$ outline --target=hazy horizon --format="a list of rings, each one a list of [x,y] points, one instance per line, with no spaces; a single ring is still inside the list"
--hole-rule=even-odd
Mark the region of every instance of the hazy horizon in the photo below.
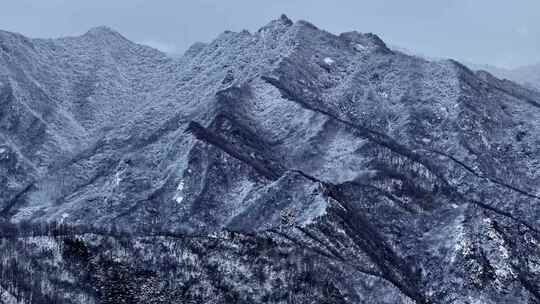
[[[452,58],[462,61],[481,65],[485,64],[503,68],[512,68],[540,63],[540,19],[535,16],[540,9],[540,1],[526,0],[517,3],[482,0],[477,1],[455,0],[439,3],[418,0],[403,2],[394,0],[372,1],[342,1],[338,4],[328,4],[324,1],[292,1],[278,0],[270,2],[240,0],[225,2],[206,0],[191,2],[166,0],[158,2],[138,0],[121,0],[111,3],[104,0],[84,1],[51,0],[46,2],[35,0],[6,1],[0,14],[0,29],[19,33],[34,38],[51,38],[84,34],[90,28],[103,25],[113,28],[131,40],[154,47],[168,53],[181,54],[192,44],[199,41],[208,42],[225,30],[240,31],[244,29],[254,31],[283,13],[295,20],[306,20],[325,30],[336,33],[354,30],[378,34],[387,44],[407,49],[415,53],[436,58]]]

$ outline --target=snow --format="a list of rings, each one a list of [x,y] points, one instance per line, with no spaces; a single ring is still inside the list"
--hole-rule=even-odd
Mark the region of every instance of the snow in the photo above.
[[[25,207],[21,207],[16,215],[12,217],[12,222],[14,222],[15,223],[28,218],[40,211],[42,210],[42,206],[27,206]]]
[[[179,204],[183,202],[184,198],[183,196],[184,182],[185,181],[181,180],[178,185],[176,191],[177,191],[174,197],[174,200]]]
[[[310,200],[308,204],[300,204],[300,205],[295,202],[292,203],[292,207],[298,211],[297,219],[297,223],[304,227],[314,223],[316,219],[321,217],[327,214],[327,210],[329,203],[326,196],[322,194],[324,186],[319,183],[312,183],[304,189],[305,193],[312,193],[316,192],[318,194]],[[296,200],[300,200],[297,197]]]
[[[0,154],[2,154],[6,152],[7,150],[4,148],[0,148]]]
[[[359,51],[363,51],[367,48],[366,47],[360,44],[355,44],[353,47],[355,50],[361,52]]]
[[[122,181],[121,176],[122,171],[121,173],[121,171],[117,171],[115,174],[115,185],[118,186],[119,186],[121,181]]]
[[[314,223],[316,219],[321,217],[327,214],[327,210],[328,204],[324,199],[320,198],[316,200],[303,211],[301,225],[304,226],[304,227]]]
[[[325,59],[324,57],[324,61],[327,65],[331,65],[336,62],[332,59],[333,58],[327,57]]]
[[[62,212],[68,208],[45,205],[49,200],[32,199],[17,212],[19,217],[37,218],[41,214],[54,215],[66,222],[79,219],[79,205],[87,208],[86,202],[92,202],[88,221],[103,219],[104,202],[89,199],[104,185],[109,188],[122,182],[122,189],[113,189],[120,199],[126,193],[126,201],[143,197],[157,189],[163,189],[170,204],[184,204],[203,186],[221,187],[213,193],[224,204],[209,210],[219,223],[227,223],[241,213],[253,211],[263,224],[273,224],[273,218],[255,208],[285,194],[279,208],[293,208],[301,226],[312,223],[325,214],[329,205],[345,208],[308,179],[288,173],[292,179],[283,179],[277,184],[267,188],[268,181],[247,176],[245,166],[230,156],[223,158],[230,163],[224,167],[231,176],[226,185],[216,185],[214,179],[203,179],[216,172],[206,167],[205,156],[214,155],[214,147],[197,143],[184,132],[184,122],[192,120],[204,123],[226,104],[216,104],[215,93],[219,89],[223,67],[231,68],[249,93],[234,116],[264,140],[277,144],[268,156],[283,156],[283,169],[299,166],[300,171],[330,183],[338,184],[356,179],[375,183],[378,171],[366,169],[375,154],[390,165],[426,176],[425,170],[391,153],[371,149],[371,141],[364,141],[348,128],[331,123],[333,119],[285,98],[277,87],[261,80],[260,75],[269,75],[284,82],[298,79],[299,85],[291,86],[294,95],[308,99],[320,97],[322,106],[329,109],[339,118],[361,123],[367,118],[391,117],[398,112],[399,119],[389,119],[392,130],[399,130],[418,106],[430,111],[438,107],[446,119],[453,122],[462,111],[457,100],[462,96],[459,86],[462,82],[452,67],[410,59],[402,61],[400,55],[387,55],[397,59],[389,66],[379,64],[386,62],[385,54],[360,58],[374,46],[351,43],[341,50],[342,43],[326,43],[332,40],[300,35],[295,29],[286,33],[276,28],[262,31],[264,37],[227,34],[214,43],[182,60],[185,70],[180,70],[149,50],[118,44],[118,60],[108,55],[110,38],[88,40],[88,46],[68,41],[50,42],[65,47],[65,51],[49,51],[46,45],[40,46],[41,53],[29,58],[28,62],[43,61],[36,70],[52,71],[28,87],[21,85],[15,95],[24,101],[31,101],[31,95],[23,95],[27,88],[41,88],[55,100],[64,101],[59,117],[66,117],[61,129],[78,131],[62,133],[53,142],[75,145],[77,141],[68,139],[86,136],[86,125],[92,132],[111,122],[115,128],[105,135],[106,142],[85,160],[81,160],[62,176],[74,173],[86,179],[87,173],[79,170],[101,168],[102,161],[121,159],[122,146],[133,138],[145,148],[129,150],[137,161],[126,171],[111,172],[107,166],[105,183],[100,177],[76,193],[70,193],[71,188],[59,189],[71,214]],[[422,240],[436,262],[418,265],[433,273],[432,265],[441,264],[444,268],[461,267],[462,254],[470,254],[476,239],[476,225],[463,224],[470,209],[453,204],[447,209],[442,203],[444,212],[434,212],[422,217],[410,230],[416,234],[419,227],[433,218],[434,222]],[[71,110],[73,97],[87,92],[92,95],[83,98],[83,113],[96,113],[97,119],[80,119]],[[49,184],[39,182],[28,198],[52,196]],[[442,141],[437,133],[428,132],[423,142],[437,141],[442,148],[449,147],[453,139]],[[511,255],[500,242],[489,255],[506,259]],[[317,58],[306,63],[307,68],[280,64],[297,58]],[[447,179],[466,184],[469,178],[450,170]],[[411,87],[419,103],[401,102],[400,98],[409,92]],[[254,147],[250,157],[265,161],[266,153]],[[491,229],[479,234],[501,242],[496,230]],[[177,218],[190,217],[190,209],[179,205]],[[396,131],[388,135],[405,144],[410,142]],[[511,272],[500,265],[496,270],[498,276],[504,277]],[[371,70],[385,77],[375,77],[373,82],[366,81]],[[222,267],[244,270],[230,261]],[[193,174],[184,174],[183,168],[193,164]],[[197,233],[199,223],[185,225]],[[176,223],[175,218],[166,218],[162,224]],[[455,153],[464,153],[461,146],[453,146]],[[403,76],[421,75],[422,81]],[[9,144],[7,150],[17,152],[15,145]],[[319,73],[322,66],[333,73]],[[378,88],[381,99],[371,94]],[[46,150],[43,158],[55,156]],[[398,221],[392,228],[405,227]],[[46,130],[55,132],[52,122]],[[148,141],[155,133],[157,142]],[[87,180],[74,180],[78,186]],[[196,160],[193,156],[202,156],[203,162]],[[55,62],[46,62],[48,54]],[[482,141],[490,137],[482,132]],[[286,58],[288,49],[294,56]],[[43,208],[28,209],[37,204]],[[345,237],[345,231],[337,229]]]

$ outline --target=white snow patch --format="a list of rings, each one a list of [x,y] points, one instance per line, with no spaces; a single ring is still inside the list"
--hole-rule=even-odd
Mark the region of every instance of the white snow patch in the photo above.
[[[360,52],[365,50],[367,48],[361,44],[358,44],[358,43],[353,46],[353,47],[355,50]]]
[[[343,229],[338,227],[337,229],[336,227],[336,232],[337,232],[341,234],[346,235],[348,234]]]
[[[2,154],[6,152],[7,150],[4,148],[0,148],[0,154]]]
[[[183,196],[184,182],[185,181],[181,180],[178,185],[176,191],[177,189],[176,195],[175,193],[174,199],[178,204],[182,203],[182,202],[184,198]]]
[[[336,62],[332,59],[333,58],[327,57],[325,59],[324,57],[324,61],[327,65],[331,65]]]
[[[313,204],[307,208],[304,212],[303,216],[302,216],[305,220],[301,221],[301,225],[304,226],[310,225],[310,224],[314,223],[316,219],[325,215],[326,215],[328,205],[326,201],[320,201]]]
[[[323,216],[327,214],[327,210],[329,203],[323,195],[319,194],[308,206],[301,206],[302,209],[301,214],[298,219],[298,221],[302,226],[306,226],[314,223],[316,219]],[[318,184],[316,188],[322,189],[322,185]],[[311,193],[314,189],[312,188],[307,190]]]
[[[117,171],[115,174],[115,185],[118,186],[119,186],[122,179],[121,178],[121,173],[122,173],[121,171]]]
[[[181,181],[180,182],[177,187],[177,191],[182,191],[184,188],[184,184],[183,180]]]
[[[29,207],[24,207],[20,208],[18,212],[12,217],[12,221],[16,223],[22,220],[30,218],[30,217],[38,212],[43,208],[39,206],[27,206]]]

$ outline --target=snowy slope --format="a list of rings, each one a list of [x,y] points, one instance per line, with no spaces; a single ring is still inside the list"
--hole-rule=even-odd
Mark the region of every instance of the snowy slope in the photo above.
[[[486,71],[492,74],[501,79],[506,79],[512,81],[530,89],[540,90],[540,65],[538,64],[523,66],[511,69],[500,68],[488,65],[480,65],[468,64],[472,69],[477,70],[481,70]]]
[[[538,247],[540,163],[540,93],[482,72],[474,72],[453,60],[429,61],[390,50],[376,35],[353,32],[333,35],[305,21],[292,22],[285,15],[254,32],[224,32],[208,44],[196,44],[180,59],[171,59],[156,50],[132,43],[109,28],[94,28],[83,36],[51,40],[30,39],[3,31],[0,36],[0,110],[0,173],[0,213],[7,223],[31,225],[54,221],[86,231],[124,232],[140,236],[170,234],[193,238],[232,231],[258,243],[260,238],[279,242],[278,249],[291,253],[286,258],[300,268],[313,251],[321,257],[316,267],[328,275],[326,286],[299,278],[285,288],[290,296],[298,287],[307,293],[295,301],[309,303],[310,287],[316,300],[334,303],[490,303],[538,301]],[[232,257],[216,257],[236,265],[217,272],[226,277],[241,271],[252,252],[230,240],[219,240],[215,244],[234,247]],[[240,299],[251,302],[263,299],[242,289],[244,280],[233,276],[232,283]],[[269,289],[274,303],[280,303],[280,288],[255,279],[254,290]],[[218,300],[225,292],[209,278],[206,297]],[[274,252],[261,258],[261,272],[281,258]],[[122,263],[139,263],[140,256],[126,246],[131,255],[122,258]],[[116,244],[85,241],[113,252]],[[211,244],[195,241],[195,247],[213,252]],[[197,266],[208,265],[202,256],[195,256]],[[73,290],[84,294],[84,286],[74,282]],[[161,278],[163,267],[153,265],[157,278]],[[70,260],[61,260],[63,267],[75,267]],[[90,255],[99,260],[108,258],[95,252]],[[26,243],[26,235],[16,241]]]

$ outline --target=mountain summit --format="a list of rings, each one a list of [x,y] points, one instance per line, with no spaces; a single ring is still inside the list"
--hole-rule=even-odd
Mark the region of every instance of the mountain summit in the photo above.
[[[540,212],[540,93],[480,72],[475,73],[453,60],[432,62],[390,50],[377,35],[352,32],[334,35],[308,23],[281,16],[256,32],[225,32],[208,44],[197,43],[178,61],[146,46],[133,43],[108,28],[98,27],[83,36],[57,39],[29,39],[3,31],[0,35],[0,213],[6,233],[12,233],[0,245],[2,256],[0,303],[26,303],[38,298],[59,303],[173,303],[177,302],[220,303],[535,303],[540,301]]]

